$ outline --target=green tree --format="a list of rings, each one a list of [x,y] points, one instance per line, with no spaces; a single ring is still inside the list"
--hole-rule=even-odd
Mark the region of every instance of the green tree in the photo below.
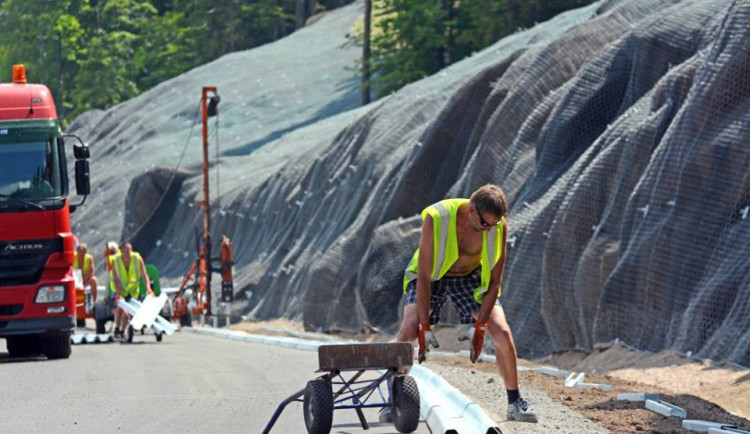
[[[149,1],[139,0],[92,0],[80,10],[91,27],[78,63],[79,69],[75,82],[76,92],[73,97],[76,115],[94,108],[105,109],[138,95],[139,91],[137,80],[139,72],[135,54],[143,42],[144,30],[148,28],[149,21],[156,15],[157,10]]]
[[[377,24],[380,30],[372,42],[373,53],[372,57],[373,83],[382,93],[388,93],[398,89],[404,85],[439,71],[446,65],[446,50],[449,40],[446,32],[451,11],[439,0],[384,0]]]
[[[298,19],[305,19],[317,11],[347,4],[354,0],[0,0],[0,80],[8,82],[11,77],[11,65],[18,63],[26,64],[30,81],[46,84],[55,96],[58,112],[64,123],[88,109],[105,109],[133,97],[163,81],[233,51],[248,49],[279,39],[294,31]]]
[[[0,76],[4,82],[10,81],[13,64],[21,63],[26,65],[30,81],[47,84],[56,100],[59,115],[63,116],[72,106],[66,86],[73,81],[76,71],[76,63],[81,51],[81,41],[84,31],[76,16],[80,2],[69,0],[32,2],[23,0],[5,0],[0,5],[0,32],[3,36],[0,43]]]
[[[142,30],[141,37],[134,54],[135,80],[138,90],[143,91],[184,72],[196,65],[197,60],[193,50],[197,45],[195,40],[191,38],[190,28],[185,23],[184,13],[171,10],[165,10],[162,15],[156,16],[144,23]]]
[[[369,83],[382,94],[394,91],[411,82],[432,74],[490,45],[521,28],[525,28],[549,19],[563,11],[589,4],[591,0],[379,0],[380,6],[373,15],[373,37],[371,42],[372,52],[370,63],[372,78]]]

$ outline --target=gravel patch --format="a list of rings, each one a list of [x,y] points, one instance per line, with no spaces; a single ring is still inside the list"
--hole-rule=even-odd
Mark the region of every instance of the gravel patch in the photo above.
[[[524,433],[557,433],[561,434],[566,433],[574,434],[585,433],[609,433],[610,431],[581,416],[580,414],[553,400],[542,390],[522,386],[521,390],[523,398],[531,403],[540,421],[536,424],[517,422],[510,422],[505,420],[507,405],[506,393],[498,374],[492,375],[475,370],[437,364],[430,364],[426,367],[442,377],[472,400],[481,406],[490,418],[496,421],[503,434]]]

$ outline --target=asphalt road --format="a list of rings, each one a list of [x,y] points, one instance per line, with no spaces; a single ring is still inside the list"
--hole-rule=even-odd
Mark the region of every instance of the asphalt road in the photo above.
[[[137,334],[133,344],[99,344],[75,345],[70,359],[50,361],[43,358],[9,360],[4,339],[0,339],[0,433],[142,433],[155,434],[214,433],[261,433],[281,401],[304,387],[307,381],[316,378],[317,353],[243,342],[193,334],[178,333],[157,343],[151,333],[141,336]],[[371,429],[363,431],[354,410],[334,410],[333,434],[371,433],[376,434],[397,433],[393,425],[377,423],[377,409],[366,409],[364,413]],[[302,434],[306,432],[301,403],[293,402],[287,406],[270,433],[276,434]],[[416,433],[430,433],[429,429],[422,421]]]

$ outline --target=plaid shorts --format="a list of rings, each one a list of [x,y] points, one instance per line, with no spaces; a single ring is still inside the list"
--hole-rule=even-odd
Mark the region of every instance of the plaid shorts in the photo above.
[[[477,267],[473,272],[466,276],[458,277],[444,277],[437,281],[433,281],[431,285],[430,312],[429,323],[433,325],[438,323],[442,307],[447,300],[450,299],[460,317],[461,324],[467,324],[475,322],[472,314],[479,310],[480,304],[475,301],[473,295],[475,289],[481,285],[481,267]],[[410,282],[407,287],[407,293],[405,303],[407,305],[416,303],[416,279]]]

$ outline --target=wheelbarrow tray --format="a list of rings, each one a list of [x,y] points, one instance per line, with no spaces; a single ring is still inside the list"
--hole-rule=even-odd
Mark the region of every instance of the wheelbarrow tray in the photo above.
[[[387,369],[404,370],[410,368],[413,363],[413,349],[410,343],[399,342],[401,343],[340,344],[322,345],[318,348],[319,368],[316,372],[347,371],[366,369]]]

